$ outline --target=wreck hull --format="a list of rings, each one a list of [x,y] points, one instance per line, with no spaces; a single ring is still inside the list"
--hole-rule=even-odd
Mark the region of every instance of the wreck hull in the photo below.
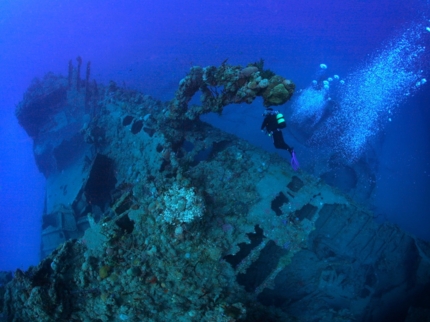
[[[339,191],[303,171],[294,172],[285,160],[198,120],[199,117],[171,119],[182,110],[172,109],[172,103],[163,103],[141,93],[111,85],[92,87],[82,82],[80,88],[61,76],[48,75],[39,85],[36,93],[28,94],[17,114],[22,125],[33,124],[28,132],[35,140],[35,155],[38,166],[47,178],[47,189],[41,263],[25,272],[17,271],[13,280],[6,287],[4,311],[9,321],[174,321],[333,321],[337,320],[382,321],[392,316],[404,315],[419,296],[429,291],[430,248],[427,244],[405,233],[392,224],[376,224],[373,214]],[[66,94],[45,109],[49,114],[36,126],[25,118],[38,112],[41,99],[54,88],[63,88]]]

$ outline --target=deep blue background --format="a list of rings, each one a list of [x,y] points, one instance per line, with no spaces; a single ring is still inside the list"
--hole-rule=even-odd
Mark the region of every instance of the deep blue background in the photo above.
[[[347,75],[371,54],[378,50],[382,42],[395,35],[410,22],[422,18],[422,13],[428,10],[427,5],[418,1],[306,0],[298,2],[269,0],[263,1],[177,1],[89,0],[85,1],[3,0],[0,6],[0,269],[11,269],[25,267],[38,261],[41,215],[43,207],[44,180],[35,167],[32,154],[32,142],[18,125],[13,110],[33,78],[42,76],[49,71],[66,74],[68,60],[81,55],[83,59],[92,61],[92,78],[105,83],[111,79],[164,100],[171,99],[178,83],[192,65],[217,65],[227,58],[231,64],[245,65],[264,57],[267,67],[296,82],[299,88],[307,86],[319,64],[325,63],[340,75]],[[376,204],[394,220],[407,229],[430,239],[429,175],[429,100],[426,96],[427,87],[400,108],[399,114],[386,129],[382,150],[385,170],[379,177]],[[228,109],[224,125],[234,131],[234,113],[248,113],[243,109]],[[255,124],[250,122],[248,129],[239,129],[242,135],[253,133]],[[264,147],[271,150],[270,142],[266,140]]]

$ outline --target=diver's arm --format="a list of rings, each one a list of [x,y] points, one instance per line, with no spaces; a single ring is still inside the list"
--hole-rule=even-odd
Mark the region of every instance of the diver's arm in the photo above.
[[[261,130],[263,130],[267,127],[268,123],[268,117],[266,116],[263,121],[261,126]]]

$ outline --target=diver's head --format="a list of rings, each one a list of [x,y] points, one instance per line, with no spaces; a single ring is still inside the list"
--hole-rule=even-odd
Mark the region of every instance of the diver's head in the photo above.
[[[265,110],[262,115],[265,116],[269,115],[273,113],[273,109],[270,107],[266,107]]]

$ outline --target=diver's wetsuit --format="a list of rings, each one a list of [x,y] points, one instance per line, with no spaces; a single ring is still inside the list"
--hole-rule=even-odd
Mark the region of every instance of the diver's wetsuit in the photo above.
[[[284,140],[282,132],[278,127],[278,123],[276,117],[276,113],[270,113],[265,116],[265,117],[261,126],[261,130],[266,130],[269,135],[273,135],[274,144],[275,148],[287,150],[291,155],[293,150]]]

